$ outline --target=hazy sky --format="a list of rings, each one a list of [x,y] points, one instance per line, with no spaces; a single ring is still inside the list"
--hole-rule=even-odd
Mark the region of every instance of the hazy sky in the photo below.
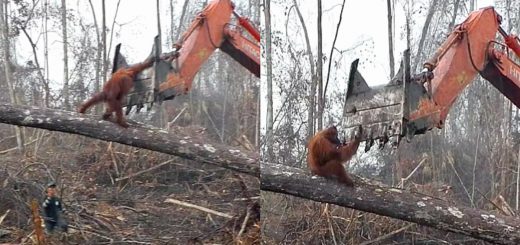
[[[344,55],[336,74],[337,81],[332,78],[330,82],[344,84],[352,61],[356,58],[360,58],[361,62],[360,69],[369,84],[383,83],[389,80],[386,0],[347,0],[336,45],[339,50],[354,49],[348,55]],[[157,33],[156,10],[155,1],[121,0],[117,18],[117,24],[114,29],[120,34],[113,36],[112,47],[119,43],[123,43],[122,51],[127,57],[130,62],[136,62],[145,58],[151,50],[153,38]],[[323,1],[323,20],[324,54],[328,56],[339,16],[341,0],[329,0]],[[56,29],[49,33],[50,43],[50,61],[51,67],[50,76],[54,86],[62,86],[63,67],[62,58],[61,29]],[[316,1],[299,0],[300,7],[308,28],[313,51],[316,55],[317,42],[316,37]],[[403,39],[404,14],[402,4],[398,2],[395,6],[395,60],[397,65],[400,61],[401,53],[406,47]],[[285,18],[284,13],[285,9],[276,4],[271,4],[273,29],[284,33]],[[68,8],[75,10],[79,9],[86,22],[94,20],[87,0],[67,0]],[[24,62],[32,59],[32,54],[26,38],[20,35],[17,40],[18,62]],[[169,1],[161,0],[162,24],[163,34],[169,29]],[[110,28],[114,17],[117,0],[106,1],[107,24]],[[294,44],[303,48],[304,42],[303,33],[297,33],[291,39]],[[174,14],[177,19],[182,9],[183,0],[175,0],[174,5]],[[40,36],[37,40],[39,59],[43,63],[43,40]],[[98,22],[101,23],[101,10],[100,1],[92,0],[95,6]],[[477,0],[477,8],[493,5],[493,0]],[[34,28],[32,35],[36,38],[42,29]],[[247,4],[249,0],[234,0],[238,5]],[[418,28],[422,28],[424,13],[422,19],[417,19]],[[49,0],[56,5],[60,5],[60,0]],[[262,88],[265,92],[265,79],[262,79]],[[265,115],[265,106],[263,106],[261,116]],[[462,20],[466,16],[460,16],[457,20]],[[296,16],[293,11],[292,16],[296,21]],[[166,38],[162,37],[165,45]],[[301,64],[308,65],[306,61]],[[170,49],[165,47],[165,51]]]
[[[388,81],[390,71],[388,53],[387,11],[386,0],[372,0],[368,1],[354,0],[347,0],[345,6],[340,29],[336,43],[336,47],[340,50],[355,49],[348,55],[344,55],[344,62],[339,71],[348,74],[351,62],[356,58],[360,58],[361,70],[368,83],[381,83],[381,81]],[[323,52],[328,57],[337,26],[342,0],[328,1],[322,1],[323,17],[322,23],[323,29]],[[405,17],[403,3],[395,3],[394,57],[397,65],[400,60],[402,51],[407,48],[404,37]],[[317,44],[316,19],[317,12],[316,1],[299,1],[301,11],[307,26],[314,55],[316,55]],[[285,33],[285,8],[276,8],[275,4],[271,9],[273,13],[273,29]],[[304,40],[303,31],[292,39],[292,43],[304,47]],[[418,29],[414,32],[419,34],[426,14],[424,10],[422,16],[415,19]],[[493,5],[493,0],[477,0],[477,8]],[[296,19],[298,15],[293,11],[290,15]],[[462,21],[466,16],[460,15],[457,20]],[[417,2],[430,2],[422,0]],[[308,61],[303,63],[307,65]]]
[[[386,0],[363,1],[359,0],[348,0],[346,4],[336,47],[341,50],[350,49],[361,44],[350,56],[344,56],[338,76],[348,74],[350,64],[356,57],[361,59],[360,69],[369,83],[379,83],[387,81],[389,76],[388,57],[388,48],[386,16]],[[151,50],[153,42],[153,37],[157,34],[156,9],[155,1],[121,0],[117,17],[117,23],[114,28],[119,34],[113,36],[112,47],[119,43],[123,43],[122,52],[126,55],[130,62],[136,62],[145,58]],[[341,0],[323,1],[323,19],[324,53],[328,56],[340,10]],[[62,81],[62,58],[61,29],[56,29],[49,33],[50,47],[49,51],[51,68],[50,78],[59,85]],[[315,26],[316,26],[316,1],[300,1],[302,13],[305,17],[314,53],[317,45]],[[395,38],[395,53],[396,65],[399,61],[401,52],[405,49],[405,44],[401,39],[404,22],[403,6],[396,3]],[[92,14],[87,0],[67,1],[69,9],[79,10],[85,21],[93,21]],[[31,50],[25,37],[21,36],[17,39],[18,61],[24,62],[32,58]],[[284,31],[285,18],[283,14],[285,10],[274,3],[272,7],[273,23],[273,30]],[[169,1],[161,0],[162,24],[163,33],[169,29]],[[111,28],[118,0],[106,1],[107,25]],[[174,5],[174,16],[179,18],[184,0],[175,0]],[[101,23],[101,1],[93,1],[96,11],[98,22]],[[41,36],[36,39],[41,62],[43,59],[43,40]],[[477,0],[477,7],[492,5],[493,0]],[[294,44],[299,42],[303,45],[303,35],[294,36]],[[31,35],[36,36],[40,33],[40,29],[35,28]],[[238,4],[247,4],[248,0],[234,0]],[[62,2],[58,0],[50,0],[52,4],[58,5]],[[163,36],[163,45],[166,41],[166,36]],[[423,23],[419,19],[417,23]]]

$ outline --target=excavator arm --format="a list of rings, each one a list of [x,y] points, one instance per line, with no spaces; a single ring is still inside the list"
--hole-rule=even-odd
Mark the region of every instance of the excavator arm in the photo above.
[[[260,74],[260,48],[259,44],[260,34],[250,23],[247,19],[237,14],[234,10],[234,4],[229,0],[213,0],[197,15],[187,30],[174,46],[176,50],[167,54],[162,54],[160,40],[156,37],[150,56],[155,57],[156,61],[153,66],[139,74],[134,82],[134,89],[127,95],[126,114],[130,112],[132,106],[136,106],[138,111],[145,105],[151,105],[155,102],[170,100],[177,96],[188,93],[191,89],[193,80],[201,67],[217,49],[221,49],[258,78]],[[126,66],[124,59],[118,52],[119,48],[117,46],[114,60],[113,71]],[[243,28],[254,40],[250,39],[243,34]],[[239,27],[231,22],[234,15]]]
[[[489,61],[480,73],[485,79],[489,81],[503,94],[514,104],[520,109],[520,65],[514,61],[513,57],[520,58],[520,46],[518,38],[512,35],[508,35],[503,29],[499,27],[499,32],[504,36],[506,47],[502,44],[493,42],[494,46],[498,46],[498,48],[489,48],[488,53]],[[506,51],[512,50],[512,53]]]
[[[520,56],[520,46],[516,37],[507,34],[500,27],[501,18],[491,6],[472,12],[465,21],[457,26],[429,60],[425,62],[423,72],[414,76],[410,76],[410,56],[408,51],[404,51],[404,57],[399,71],[389,84],[373,88],[369,88],[362,76],[357,70],[357,60],[352,63],[345,103],[342,126],[347,129],[362,126],[363,132],[362,139],[367,142],[365,151],[369,149],[377,140],[381,148],[390,140],[397,147],[402,137],[410,139],[415,135],[422,134],[436,127],[442,128],[451,107],[462,92],[473,80],[479,74],[492,84],[518,107],[520,107],[520,66],[513,61],[513,56]],[[502,44],[496,41],[497,32],[503,35],[507,45]]]

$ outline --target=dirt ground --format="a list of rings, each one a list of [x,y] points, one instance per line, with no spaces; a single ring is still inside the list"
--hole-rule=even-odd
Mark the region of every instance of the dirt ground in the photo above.
[[[32,150],[27,156],[20,156],[14,151],[0,155],[0,243],[31,244],[35,238],[30,206],[31,200],[36,199],[40,204],[44,197],[44,187],[50,180],[56,180],[60,194],[66,209],[66,217],[70,228],[67,234],[54,234],[47,237],[48,244],[197,244],[208,243],[231,244],[259,244],[259,180],[251,176],[237,175],[231,171],[216,167],[141,149],[58,133],[50,133],[36,151]],[[213,210],[225,214],[220,216],[202,210],[167,202],[166,199],[173,199]],[[170,160],[172,161],[156,169],[125,179],[118,179],[163,163]]]

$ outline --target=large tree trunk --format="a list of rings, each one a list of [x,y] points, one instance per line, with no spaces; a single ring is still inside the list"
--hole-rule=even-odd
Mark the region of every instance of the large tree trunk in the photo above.
[[[460,0],[455,0],[454,4],[454,8],[452,18],[449,24],[448,29],[448,33],[452,31],[454,27],[458,11],[459,5]]]
[[[1,18],[0,26],[3,39],[3,61],[5,77],[11,103],[18,104],[18,100],[16,97],[15,89],[14,85],[11,81],[11,73],[10,50],[9,30],[7,21],[8,19],[7,6],[8,2],[4,0],[0,0],[0,20]],[[14,127],[17,143],[18,150],[22,153],[25,152],[25,146],[23,134],[21,127]]]
[[[282,165],[263,162],[261,166],[262,177],[261,189],[269,191],[291,195],[321,202],[329,203],[403,220],[408,221],[446,231],[467,235],[479,239],[499,244],[520,244],[520,220],[515,217],[501,215],[482,210],[454,205],[445,201],[417,193],[412,193],[402,189],[388,187],[353,176],[357,187],[351,188],[337,182],[319,177],[312,177],[303,170]]]
[[[84,115],[74,112],[25,106],[0,105],[0,123],[4,123],[28,127],[32,127],[81,135],[102,140],[115,142],[178,156],[192,160],[215,165],[254,176],[259,177],[259,157],[257,153],[245,152],[237,148],[210,143],[206,138],[189,135],[179,129],[173,129],[169,132],[145,125],[130,122],[130,128],[123,128],[114,123],[101,120],[96,116]]]
[[[393,9],[392,2],[391,0],[387,0],[387,11],[388,31],[389,51],[390,78],[393,78],[395,73],[394,69],[395,63],[394,64],[393,44],[393,14],[394,14],[392,10]]]
[[[61,15],[62,28],[63,48],[63,64],[64,68],[63,79],[63,91],[64,103],[64,107],[66,110],[70,110],[69,94],[68,63],[68,54],[67,56],[68,50],[67,27],[67,23],[66,0],[62,0],[61,2],[62,6]]]
[[[163,128],[167,125],[168,121],[168,119],[165,115],[165,109],[164,105],[160,104],[159,103],[157,112],[158,114],[158,126],[162,128]],[[162,44],[162,33],[160,17],[161,16],[160,9],[160,4],[159,0],[156,0],[156,13],[157,25],[158,37],[161,44]],[[115,19],[114,22],[115,24]]]
[[[332,59],[335,47],[335,43],[336,43],[341,24],[342,20],[342,16],[344,9],[346,0],[343,0],[340,11],[339,18],[337,25],[333,42],[331,47],[330,54],[328,58],[327,78],[326,80],[325,87],[323,93],[324,98],[326,98],[328,84],[329,84],[331,68],[331,65],[333,60]],[[324,108],[325,108],[324,104],[323,107]]]
[[[170,26],[170,31],[168,40],[172,43],[169,44],[170,47],[174,44],[176,40],[174,38],[174,7],[173,0],[170,0],[169,2]]]
[[[94,92],[97,93],[100,91],[100,84],[101,84],[100,80],[101,76],[100,75],[102,71],[101,70],[102,56],[101,58],[103,46],[102,45],[100,32],[96,16],[95,10],[92,3],[92,0],[89,0],[89,4],[92,12],[94,25],[96,33],[96,38],[97,46],[96,51],[95,72]],[[100,114],[101,110],[101,106],[97,105],[96,105],[94,110],[96,114]]]
[[[185,0],[184,2],[182,11],[178,27],[175,35],[174,42],[175,43],[179,42],[179,37],[182,30],[182,28],[186,14],[188,8],[189,0]]]
[[[517,148],[519,148],[517,158],[517,166],[516,183],[516,193],[515,208],[518,212],[519,208],[520,198],[520,146]]]
[[[113,36],[115,32],[115,25],[119,11],[121,0],[118,0],[116,5],[114,17],[111,25],[110,32],[110,40],[106,46],[107,46],[107,51],[106,64],[107,70],[108,72],[108,68],[112,61],[108,56],[110,55],[112,46]]]
[[[34,58],[34,62],[38,77],[41,83],[44,87],[44,88],[48,89],[48,85],[46,81],[46,79],[42,71],[39,61],[36,48],[36,45],[30,36],[26,29],[26,27],[21,27],[23,28],[20,28],[28,40],[31,47]],[[48,103],[44,101],[43,105],[46,107]],[[33,103],[37,103],[41,101],[39,101],[33,101]],[[39,93],[39,91],[35,91],[32,93]]]
[[[318,35],[318,39],[317,62],[317,72],[318,94],[318,108],[317,123],[318,123],[317,127],[320,131],[323,127],[323,113],[325,101],[325,96],[323,93],[323,70],[322,35],[322,0],[317,0],[318,6],[317,27]]]
[[[266,133],[267,141],[266,139],[267,153],[267,160],[271,161],[274,157],[273,148],[273,123],[274,125],[273,116],[273,108],[272,75],[272,53],[271,32],[271,27],[270,0],[264,0],[265,32],[265,36],[266,68],[266,73],[267,89],[266,93],[267,97]]]
[[[262,108],[260,104],[261,94],[260,87],[259,85],[255,85],[254,80],[254,76],[250,73],[250,83],[248,87],[250,87],[254,100],[250,102],[255,104],[255,110],[256,110],[254,118],[255,129],[253,134],[254,144],[257,149],[259,149],[260,141],[261,130],[260,126],[261,122],[261,110]],[[261,5],[255,0],[249,0],[250,12],[249,14],[256,25],[260,26],[260,19],[261,13],[260,9]]]
[[[304,32],[304,37],[306,42],[307,54],[311,70],[311,81],[309,95],[308,122],[308,128],[307,137],[310,138],[314,135],[315,110],[316,106],[315,100],[317,81],[317,77],[315,71],[314,61],[311,47],[309,39],[308,33],[304,19],[297,4],[296,0],[292,0],[296,10]]]
[[[432,18],[437,8],[438,2],[438,0],[431,0],[431,1],[424,25],[422,31],[420,39],[418,46],[417,52],[413,65],[412,72],[415,72],[417,66],[421,60],[422,59],[423,47],[426,40],[426,35],[427,37],[429,27],[432,20]]]
[[[105,4],[105,0],[102,0],[102,46],[103,50],[102,67],[103,82],[105,82],[107,79],[107,75],[108,65],[107,56],[106,33],[106,17]]]
[[[43,36],[44,42],[44,59],[45,73],[44,84],[45,96],[44,103],[45,107],[49,107],[50,103],[50,95],[49,76],[50,68],[49,70],[48,47],[48,7],[49,3],[48,0],[44,0],[46,1],[43,1],[44,7],[43,6],[44,16],[44,32]]]

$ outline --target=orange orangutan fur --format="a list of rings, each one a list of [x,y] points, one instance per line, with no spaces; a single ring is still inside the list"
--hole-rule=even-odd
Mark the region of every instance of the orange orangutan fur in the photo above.
[[[149,59],[143,62],[126,68],[122,68],[113,73],[111,78],[107,81],[102,90],[102,91],[96,94],[90,99],[85,102],[80,106],[78,111],[81,113],[85,113],[88,109],[98,103],[105,102],[107,106],[105,113],[103,115],[103,119],[106,120],[115,112],[118,124],[123,127],[129,127],[123,116],[123,109],[122,111],[123,100],[133,86],[135,76],[139,73],[153,64],[153,59]]]
[[[356,152],[360,143],[360,138],[361,130],[354,140],[346,144],[341,144],[338,138],[338,133],[336,127],[332,126],[317,133],[313,137],[309,142],[307,159],[308,167],[313,174],[324,177],[336,177],[338,181],[352,187],[354,183],[352,179],[346,171],[342,163],[349,161]]]

